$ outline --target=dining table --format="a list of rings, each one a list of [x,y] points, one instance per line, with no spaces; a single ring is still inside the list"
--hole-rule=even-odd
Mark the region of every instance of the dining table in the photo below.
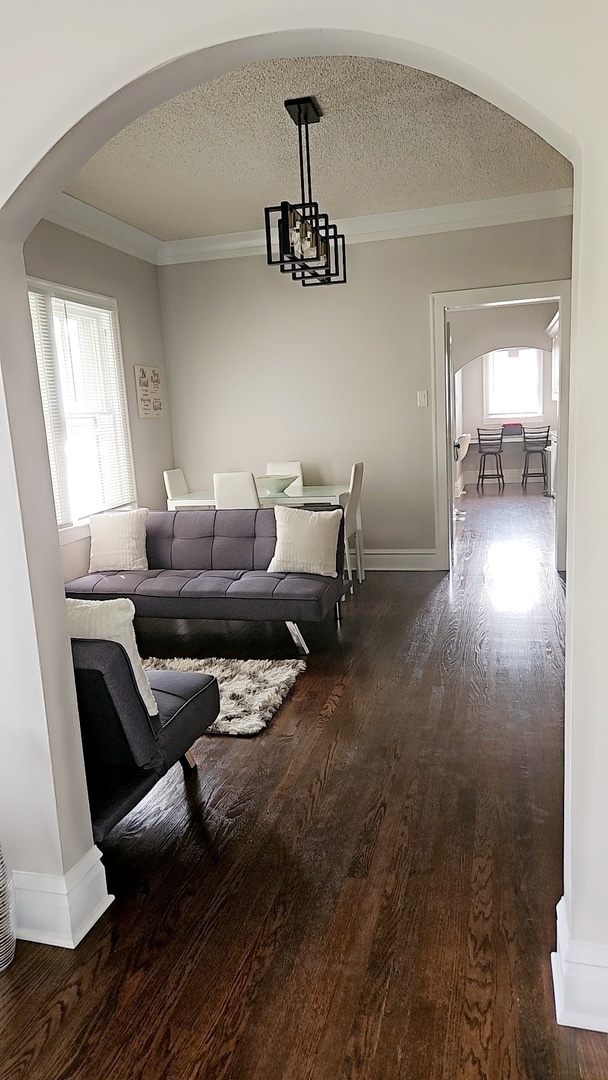
[[[269,507],[279,504],[295,506],[322,504],[340,505],[344,506],[349,492],[349,481],[331,485],[304,485],[294,494],[281,493],[277,495],[263,494],[263,478],[260,478],[259,486],[261,490],[260,497],[260,506]],[[179,496],[167,499],[167,510],[206,508],[214,508],[215,500],[213,488],[189,492]]]

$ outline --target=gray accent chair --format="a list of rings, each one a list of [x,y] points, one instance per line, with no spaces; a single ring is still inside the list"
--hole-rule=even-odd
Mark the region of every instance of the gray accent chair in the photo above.
[[[114,827],[155,785],[178,760],[187,774],[196,764],[189,750],[216,718],[220,708],[218,683],[212,675],[192,672],[149,671],[148,678],[159,709],[158,716],[150,716],[140,695],[128,655],[120,643],[104,639],[72,639],[72,647],[77,697],[93,835],[96,842],[101,842]]]

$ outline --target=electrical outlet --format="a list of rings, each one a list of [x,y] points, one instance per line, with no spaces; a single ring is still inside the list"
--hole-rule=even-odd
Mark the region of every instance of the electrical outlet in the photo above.
[[[418,390],[417,393],[417,407],[424,407],[428,406],[428,390]]]

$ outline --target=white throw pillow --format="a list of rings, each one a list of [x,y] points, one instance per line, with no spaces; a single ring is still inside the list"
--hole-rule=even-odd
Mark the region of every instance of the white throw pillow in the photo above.
[[[132,601],[126,597],[107,600],[94,600],[66,598],[70,638],[105,639],[119,642],[125,649],[129,657],[137,685],[147,710],[151,716],[158,715],[158,706],[151,689],[138,652],[133,623],[135,607]]]
[[[146,522],[148,514],[147,507],[133,510],[112,512],[93,515],[90,519],[91,542],[89,572],[117,570],[148,570],[146,547]]]
[[[337,577],[336,563],[337,541],[342,514],[342,510],[319,512],[290,507],[279,504],[275,508],[277,538],[274,555],[268,567],[268,572],[297,572]]]

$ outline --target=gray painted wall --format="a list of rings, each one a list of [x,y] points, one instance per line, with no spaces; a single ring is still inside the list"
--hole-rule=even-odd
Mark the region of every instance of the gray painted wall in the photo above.
[[[349,246],[347,286],[304,290],[257,256],[158,268],[46,221],[38,224],[25,245],[26,271],[33,276],[112,296],[118,300],[139,502],[152,508],[165,506],[162,470],[175,464],[183,468],[191,489],[211,486],[213,471],[241,468],[263,473],[267,459],[301,459],[308,483],[348,480],[354,460],[366,462],[362,501],[365,545],[374,564],[414,565],[417,553],[435,549],[431,321],[429,296],[433,292],[569,277],[571,219],[562,218]],[[166,376],[167,415],[161,420],[140,420],[137,414],[133,365],[141,363],[158,365]],[[61,548],[66,579],[84,570],[87,548],[83,542]],[[429,407],[417,408],[416,390],[429,390]]]
[[[427,551],[434,548],[433,409],[416,406],[416,390],[432,390],[432,358],[430,294],[434,292],[562,278],[570,275],[570,219],[564,218],[349,246],[347,286],[304,290],[257,257],[161,267],[161,294],[176,457],[193,489],[210,486],[213,471],[238,468],[263,471],[267,459],[301,459],[309,483],[347,480],[354,460],[366,462],[362,501],[365,548],[377,553]]]

